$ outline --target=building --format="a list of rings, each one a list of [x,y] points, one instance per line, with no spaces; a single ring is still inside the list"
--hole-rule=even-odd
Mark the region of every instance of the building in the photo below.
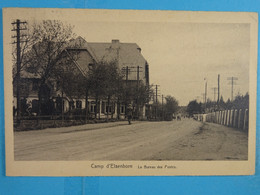
[[[125,74],[124,80],[128,83],[128,85],[133,87],[137,86],[137,82],[149,87],[149,65],[141,53],[141,48],[135,43],[122,43],[118,40],[113,40],[109,43],[88,42],[80,36],[74,40],[72,42],[80,43],[80,48],[75,48],[68,46],[66,49],[66,55],[70,55],[70,52],[76,51],[78,52],[78,56],[77,60],[73,61],[73,66],[75,67],[75,71],[79,72],[83,76],[85,76],[91,67],[100,62],[105,62],[116,61],[118,66]],[[57,81],[51,79],[46,82],[46,88],[44,91],[44,98],[50,99],[55,108],[58,113],[61,112],[61,107],[60,98],[63,98],[63,107],[64,113],[76,108],[80,109],[84,109],[86,105],[86,101],[85,98],[73,96],[74,97],[62,92],[61,88],[58,88]],[[125,116],[125,110],[126,104],[122,102],[118,103],[116,99],[112,99],[108,107],[106,100],[100,100],[97,105],[91,94],[88,100],[88,108],[89,112],[92,116],[97,108],[99,118],[103,118],[108,116],[112,118],[118,117],[123,119]],[[27,102],[32,102],[32,111],[36,113],[38,106],[37,102],[38,100],[37,87],[39,80],[39,76],[36,74],[32,74],[22,70],[21,77],[21,86],[27,86],[22,88],[21,99],[27,99]],[[140,113],[138,117],[145,117],[145,103],[135,108],[139,110],[138,113]],[[14,108],[16,104],[16,99],[15,86],[14,89]],[[131,99],[130,102],[135,105],[135,100]],[[68,45],[74,45],[73,43]],[[42,107],[46,108],[46,105]]]

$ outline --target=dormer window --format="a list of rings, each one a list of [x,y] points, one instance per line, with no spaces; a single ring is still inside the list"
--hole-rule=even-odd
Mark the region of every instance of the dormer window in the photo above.
[[[89,69],[93,69],[94,65],[93,63],[89,63],[88,65]]]

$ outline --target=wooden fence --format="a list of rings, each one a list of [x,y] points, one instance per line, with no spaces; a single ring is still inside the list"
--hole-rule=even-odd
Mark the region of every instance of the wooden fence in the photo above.
[[[248,109],[243,109],[245,110],[239,109],[240,110],[234,109],[230,110],[228,110],[218,111],[210,113],[204,115],[204,119],[203,121],[216,123],[219,124],[230,127],[238,128],[239,129],[248,130],[249,118],[249,113]]]

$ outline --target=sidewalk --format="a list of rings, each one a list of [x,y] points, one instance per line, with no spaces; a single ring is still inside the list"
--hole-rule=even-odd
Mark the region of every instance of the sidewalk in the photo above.
[[[72,132],[81,131],[94,130],[104,128],[114,127],[118,126],[129,125],[128,122],[129,121],[119,121],[115,122],[112,122],[96,123],[73,126],[65,127],[52,128],[48,128],[40,130],[30,130],[30,134],[31,133],[38,131],[43,131],[47,133],[51,133],[49,132],[56,133],[68,133]],[[144,121],[132,121],[132,124],[140,123],[141,122],[146,122]],[[20,133],[24,131],[16,131]]]

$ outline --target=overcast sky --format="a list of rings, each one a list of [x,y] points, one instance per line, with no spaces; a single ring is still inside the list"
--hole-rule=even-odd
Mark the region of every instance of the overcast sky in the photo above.
[[[74,22],[74,32],[90,42],[111,42],[112,39],[118,39],[122,42],[131,43],[136,43],[141,47],[144,58],[148,61],[150,70],[150,84],[156,84],[160,85],[160,91],[164,96],[168,95],[172,95],[178,100],[180,105],[187,105],[189,101],[196,99],[202,102],[202,95],[205,89],[205,82],[204,78],[206,78],[208,85],[208,97],[213,100],[214,98],[213,87],[217,87],[217,77],[220,73],[220,92],[225,101],[231,97],[231,86],[226,78],[234,76],[238,78],[234,87],[234,96],[239,93],[244,94],[248,92],[249,74],[250,25],[246,24],[223,24],[201,23],[160,23],[108,22]]]

